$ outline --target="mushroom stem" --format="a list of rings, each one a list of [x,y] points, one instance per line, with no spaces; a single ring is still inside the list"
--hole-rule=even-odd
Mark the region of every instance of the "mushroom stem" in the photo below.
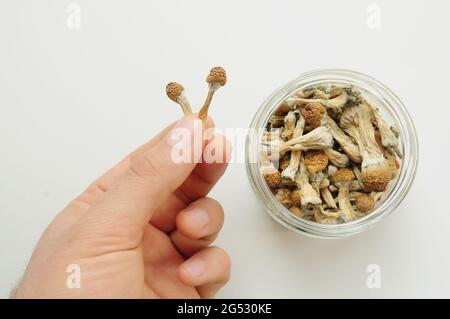
[[[356,180],[354,180],[350,182],[349,187],[350,191],[362,191],[361,184]],[[334,185],[329,185],[330,191],[334,192],[338,191],[338,187],[337,187]]]
[[[192,109],[187,99],[186,99],[183,94],[181,97],[180,95],[179,103],[182,108],[184,115],[189,115],[193,114]]]
[[[308,179],[307,171],[302,154],[300,160],[299,170],[296,175],[295,181],[300,191],[301,200],[302,206],[306,206],[309,204],[317,205],[322,203],[320,196],[319,197],[317,193],[309,182],[309,177]]]
[[[292,111],[291,111],[285,116],[284,121],[284,129],[281,135],[282,138],[287,141],[288,140],[290,140],[293,136],[294,131],[296,126],[296,116],[294,112]]]
[[[330,109],[341,110],[341,109],[346,103],[348,99],[348,95],[346,91],[342,90],[341,94],[337,96],[330,99],[324,99],[322,98],[314,99],[298,97],[299,96],[288,99],[286,101],[291,107],[291,105],[295,105],[297,103],[309,103],[314,102],[319,103],[326,107]]]
[[[297,151],[293,151],[292,150],[289,164],[287,168],[283,170],[282,175],[284,177],[288,179],[293,181],[298,170],[300,162],[301,150]],[[304,118],[300,115],[300,116],[297,122],[292,136],[295,138],[300,137],[303,133],[305,122]]]
[[[350,161],[347,155],[344,154],[332,149],[333,148],[329,148],[324,150],[329,159],[335,166],[340,167],[347,167]]]
[[[394,152],[395,152],[401,159],[402,155],[398,147],[398,142],[396,134],[393,132],[379,113],[378,109],[368,103],[368,105],[372,111],[372,114],[374,119],[374,123],[380,132],[382,144],[385,147]]]
[[[353,162],[360,163],[362,159],[358,146],[354,144],[351,138],[347,135],[345,133],[337,124],[332,118],[327,115],[324,115],[323,118],[324,125],[330,130],[332,135],[340,145],[342,149],[348,156]]]
[[[338,219],[341,219],[343,214],[339,211],[332,212],[324,210],[320,205],[318,205],[314,207],[314,217],[316,222],[323,224],[338,224]]]
[[[354,174],[356,178],[356,181],[360,184],[361,188],[361,190],[366,190],[362,180],[362,176],[361,171],[355,164],[352,169],[353,169]]]
[[[339,208],[345,215],[345,222],[358,218],[355,213],[350,202],[349,196],[350,188],[350,183],[356,178],[352,170],[347,168],[340,168],[332,177],[335,184],[339,189],[338,198],[338,202]]]
[[[331,193],[328,187],[325,187],[320,190],[321,195],[324,201],[327,205],[329,207],[335,209],[337,209],[337,206]]]
[[[213,67],[210,71],[209,75],[207,77],[206,81],[209,86],[209,90],[204,104],[199,112],[199,117],[201,120],[205,120],[207,116],[210,105],[215,92],[222,86],[226,85],[227,78],[225,70],[221,67]]]
[[[307,150],[322,150],[333,146],[333,138],[329,130],[325,127],[319,127],[304,135],[294,138],[284,143],[267,143],[266,145],[270,147],[272,151],[275,151],[281,155],[282,154],[290,150],[292,151]]]
[[[356,218],[356,215],[353,209],[349,199],[349,183],[346,183],[339,187],[338,199],[338,203],[340,210],[344,212],[346,216],[346,221],[348,221],[352,220]]]
[[[199,118],[202,120],[206,119],[210,105],[212,101],[215,91],[212,87],[211,85],[209,88],[209,90],[206,99],[202,107],[199,112]]]

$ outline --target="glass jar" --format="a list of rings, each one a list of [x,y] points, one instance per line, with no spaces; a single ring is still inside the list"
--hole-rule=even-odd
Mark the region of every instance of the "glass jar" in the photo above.
[[[348,70],[334,69],[324,69],[311,71],[303,74],[294,80],[281,87],[266,99],[252,120],[246,143],[246,166],[249,179],[254,191],[264,205],[266,211],[278,222],[287,228],[298,233],[321,238],[341,238],[356,234],[368,229],[388,216],[402,201],[408,192],[414,179],[418,161],[418,142],[414,125],[406,108],[396,95],[388,88],[376,80],[364,74]],[[399,133],[399,148],[403,156],[400,160],[400,168],[395,180],[391,181],[388,189],[373,211],[361,218],[346,223],[333,225],[321,224],[297,217],[276,200],[260,172],[259,155],[259,147],[263,132],[270,117],[280,103],[297,91],[322,84],[353,85],[360,89],[364,97],[376,107],[377,107],[387,123],[396,127]]]

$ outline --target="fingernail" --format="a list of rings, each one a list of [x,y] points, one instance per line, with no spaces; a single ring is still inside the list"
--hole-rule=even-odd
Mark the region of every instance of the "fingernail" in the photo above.
[[[184,269],[187,274],[192,277],[198,277],[202,275],[204,273],[205,269],[205,263],[200,259],[193,259],[195,260],[190,260],[186,261],[184,265]]]
[[[208,225],[209,221],[209,217],[208,213],[204,210],[200,208],[193,208],[190,210],[186,211],[187,217],[190,221],[190,223],[191,223],[195,224],[198,229],[202,229]]]

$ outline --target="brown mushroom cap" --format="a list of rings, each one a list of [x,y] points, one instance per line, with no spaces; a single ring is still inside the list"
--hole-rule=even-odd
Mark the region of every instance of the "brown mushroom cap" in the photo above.
[[[355,179],[355,176],[353,170],[348,168],[340,168],[333,174],[332,178],[334,183],[343,182],[349,182]]]
[[[390,171],[389,167],[383,166],[376,166],[374,167],[369,167],[362,170],[362,181],[364,185],[368,190],[378,192],[384,192],[386,189],[391,179],[392,175],[391,171]]]
[[[274,113],[276,115],[284,115],[288,113],[291,109],[289,105],[285,100],[284,102],[280,103],[280,104],[277,108]]]
[[[206,79],[207,83],[212,84],[219,84],[220,86],[224,86],[226,83],[227,79],[226,72],[222,67],[218,66],[217,67],[213,67],[210,71],[210,72]]]
[[[166,85],[166,93],[168,97],[172,100],[176,102],[178,101],[178,99],[183,92],[184,91],[184,87],[180,84],[175,82],[171,82]]]
[[[387,161],[387,164],[391,173],[391,179],[394,179],[397,175],[400,166],[394,154],[388,154],[386,157]]]
[[[303,212],[302,209],[296,206],[294,206],[289,209],[289,210],[292,214],[298,217],[302,217],[303,216]]]
[[[360,194],[362,195],[358,195],[355,199],[355,204],[357,209],[361,212],[366,213],[374,209],[375,203],[373,197],[368,194]]]
[[[280,169],[282,170],[286,169],[289,165],[290,163],[290,159],[288,158],[284,158],[280,160]]]
[[[276,188],[280,186],[282,181],[281,174],[279,171],[273,173],[264,175],[264,177],[267,183],[270,188]]]
[[[304,117],[306,124],[311,125],[315,128],[320,126],[323,115],[326,113],[326,109],[322,104],[315,102],[311,102],[306,105],[302,113],[303,118]]]
[[[305,152],[304,157],[304,161],[305,165],[309,172],[314,173],[320,172],[326,168],[328,164],[328,157],[323,150],[313,150]]]
[[[294,205],[298,207],[301,207],[301,200],[300,191],[301,190],[297,189],[293,191],[292,190],[290,197],[291,195],[291,199]]]

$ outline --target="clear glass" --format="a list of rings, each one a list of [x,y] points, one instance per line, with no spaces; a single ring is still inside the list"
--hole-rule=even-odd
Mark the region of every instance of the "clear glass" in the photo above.
[[[376,80],[364,74],[348,70],[334,69],[324,69],[311,71],[303,74],[280,88],[267,98],[254,116],[246,142],[246,168],[251,185],[267,211],[275,220],[287,228],[298,233],[321,238],[341,238],[356,234],[368,229],[392,213],[402,201],[408,192],[414,179],[418,161],[418,142],[414,125],[406,108],[397,96],[388,88]],[[389,184],[389,188],[372,212],[363,217],[347,223],[332,225],[322,224],[306,220],[295,216],[286,208],[277,201],[260,173],[259,162],[259,147],[264,127],[279,104],[294,93],[305,88],[322,84],[353,85],[360,89],[366,99],[378,108],[388,124],[395,126],[399,132],[399,148],[403,155],[400,161],[400,169],[396,178]]]

